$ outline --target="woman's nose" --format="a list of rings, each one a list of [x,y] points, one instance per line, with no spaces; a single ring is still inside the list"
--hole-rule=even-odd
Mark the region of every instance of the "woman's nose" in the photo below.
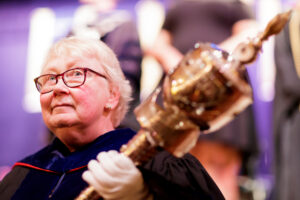
[[[65,85],[64,81],[63,81],[62,77],[57,77],[57,82],[53,87],[53,92],[56,93],[68,93],[69,91],[69,87]]]

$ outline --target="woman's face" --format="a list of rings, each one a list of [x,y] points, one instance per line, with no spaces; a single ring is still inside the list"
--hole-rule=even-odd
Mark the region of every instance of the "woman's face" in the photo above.
[[[110,86],[108,80],[89,71],[87,71],[85,83],[79,87],[73,88],[67,87],[63,82],[61,77],[58,78],[58,81],[54,88],[51,92],[40,95],[40,100],[43,118],[48,128],[59,138],[64,141],[70,134],[60,130],[71,130],[70,128],[74,127],[78,130],[83,129],[85,130],[90,128],[95,130],[93,132],[99,132],[103,126],[107,123],[107,114],[104,108],[115,100],[110,90]],[[94,58],[82,56],[80,58],[67,54],[68,55],[52,56],[43,69],[42,74],[59,74],[64,72],[67,70],[78,67],[82,67],[89,68],[101,74],[105,75],[104,70],[98,60]]]

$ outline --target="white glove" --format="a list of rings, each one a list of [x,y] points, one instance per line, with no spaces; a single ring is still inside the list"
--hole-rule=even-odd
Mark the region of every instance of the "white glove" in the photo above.
[[[149,194],[149,190],[145,184],[141,173],[130,159],[124,155],[117,152],[117,151],[112,150],[108,152],[103,152],[99,153],[96,160],[91,160],[88,164],[88,170],[84,172],[82,176],[84,180],[94,187],[99,194],[106,200],[139,200],[152,199],[152,195]]]

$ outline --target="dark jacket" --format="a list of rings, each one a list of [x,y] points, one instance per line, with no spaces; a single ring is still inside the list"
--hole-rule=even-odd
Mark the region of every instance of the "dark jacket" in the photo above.
[[[33,200],[54,199],[70,200],[76,198],[82,190],[88,186],[87,183],[82,180],[81,175],[86,169],[87,164],[91,159],[95,159],[98,153],[102,151],[115,150],[119,150],[122,144],[127,143],[135,133],[129,129],[119,129],[102,135],[93,142],[80,150],[71,153],[57,138],[51,144],[40,151],[16,163],[11,171],[3,180],[0,185],[0,200],[17,199],[29,199]],[[189,154],[180,159],[176,158],[163,150],[144,166],[139,168],[143,174],[145,181],[148,185],[150,190],[154,195],[155,199],[223,199],[223,196],[215,184],[197,160]]]

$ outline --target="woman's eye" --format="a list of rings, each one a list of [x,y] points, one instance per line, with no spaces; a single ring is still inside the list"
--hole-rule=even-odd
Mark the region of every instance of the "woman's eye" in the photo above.
[[[51,81],[57,80],[56,79],[56,77],[54,76],[50,76],[48,80]]]
[[[73,75],[76,76],[81,76],[82,74],[80,71],[76,71],[76,73],[75,71]]]
[[[41,78],[40,83],[42,85],[55,84],[56,82],[56,76],[52,75],[47,75],[49,76],[43,76],[45,77]]]
[[[70,72],[66,74],[68,78],[69,77],[79,77],[83,76],[83,72],[82,72],[79,70],[70,70],[72,71],[68,71]]]

